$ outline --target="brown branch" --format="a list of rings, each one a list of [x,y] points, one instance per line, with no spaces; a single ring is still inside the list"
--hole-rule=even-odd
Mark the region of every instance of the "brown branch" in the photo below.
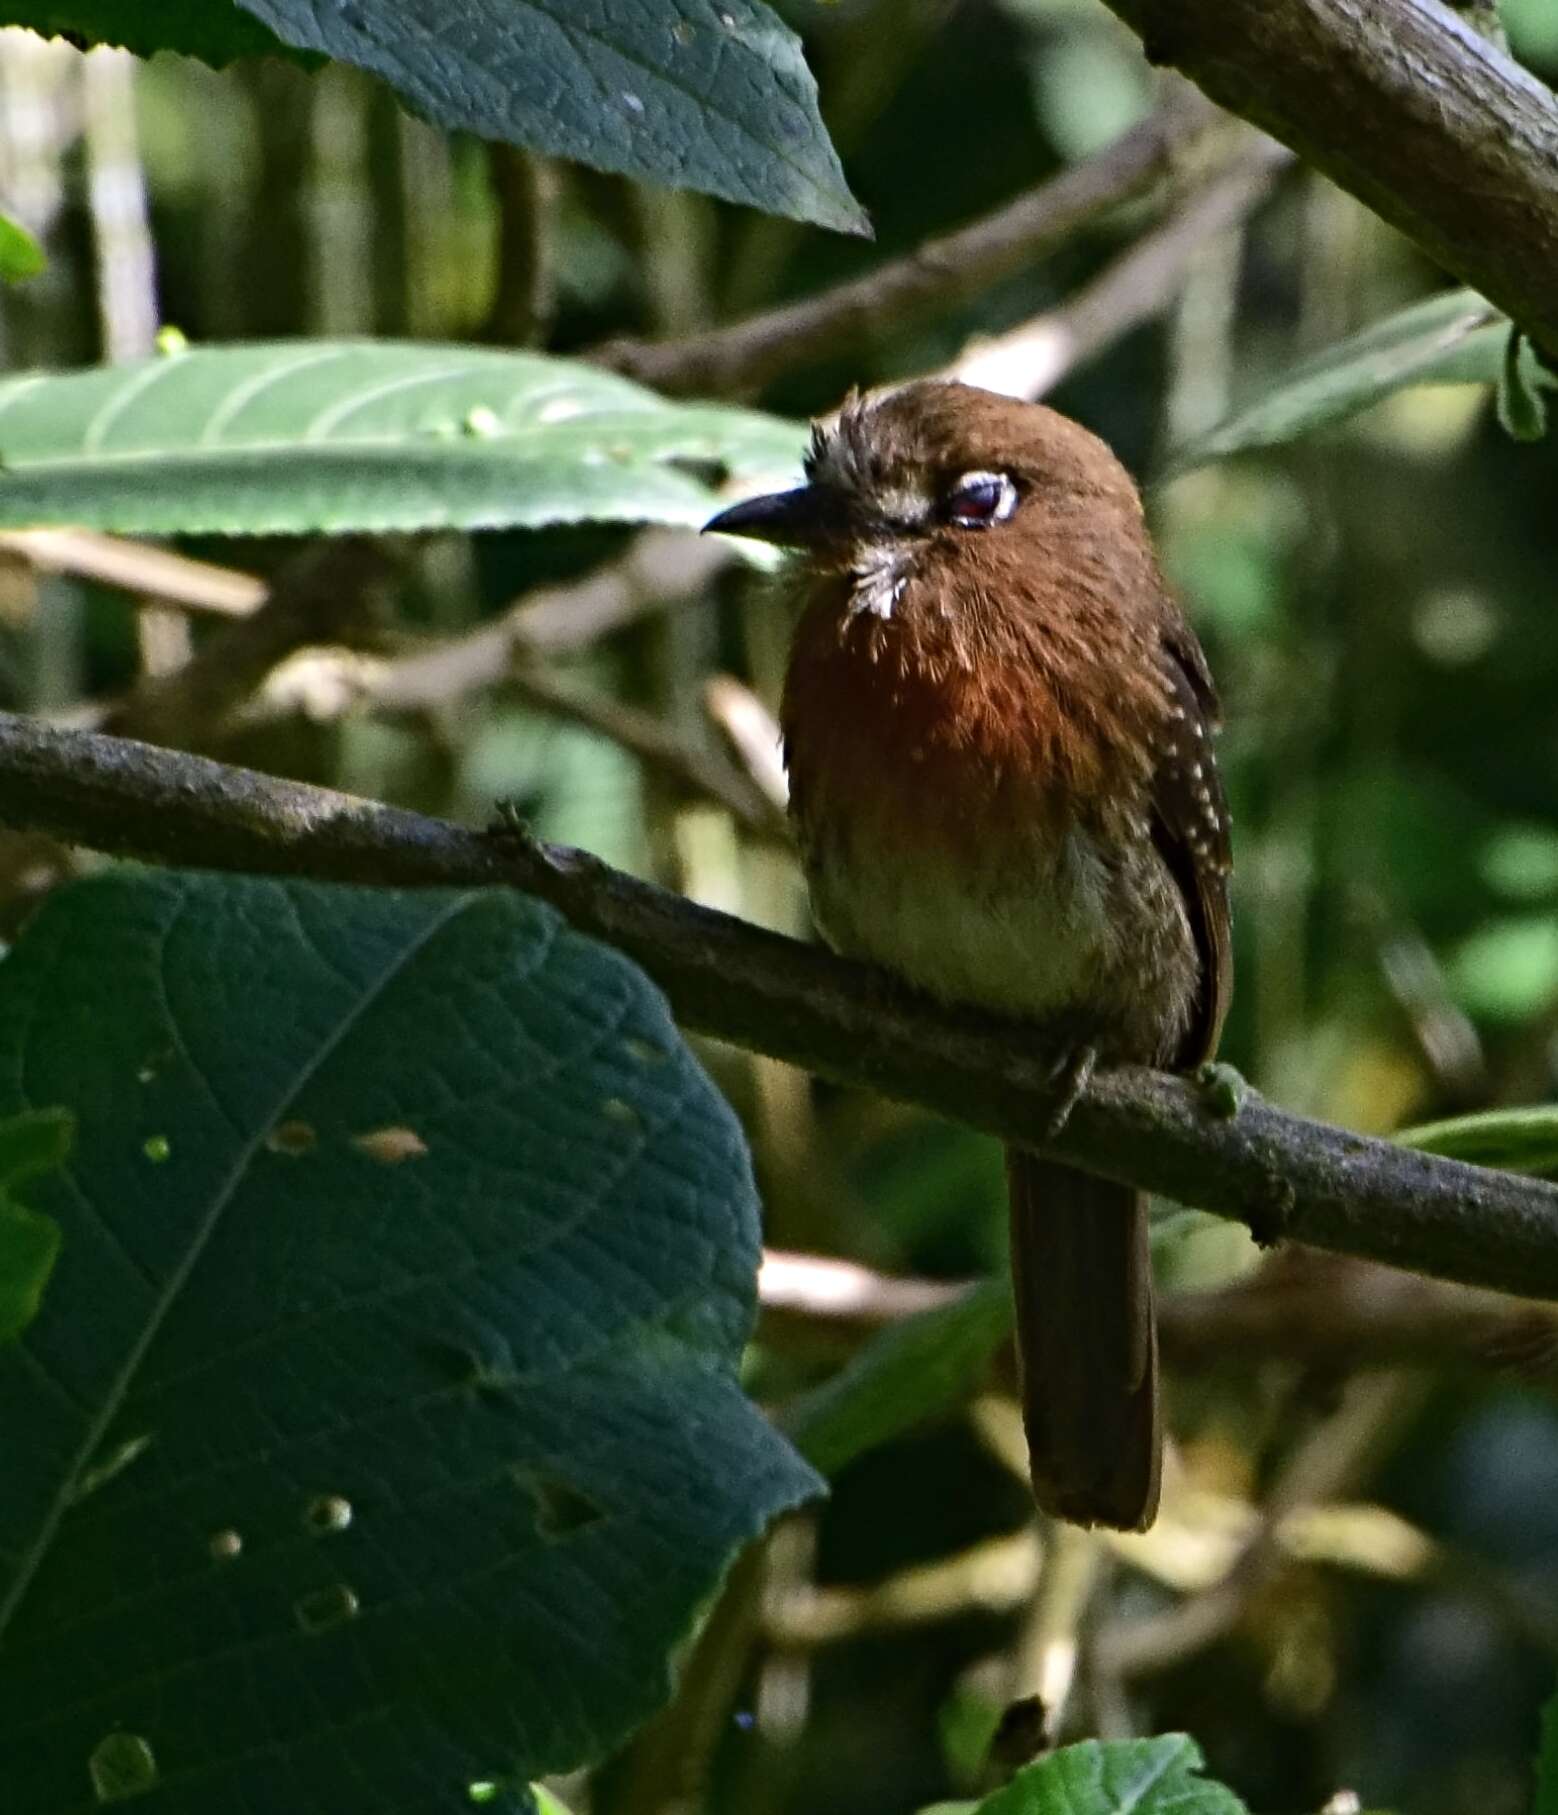
[[[348,537],[313,547],[296,557],[272,587],[263,604],[209,637],[186,664],[168,673],[146,676],[125,698],[102,714],[103,730],[171,745],[203,742],[249,697],[275,665],[307,643],[334,638],[362,608],[366,595],[394,572],[394,563],[383,545],[366,537]]]
[[[0,714],[0,819],[106,851],[193,866],[375,884],[519,887],[559,909],[578,931],[616,946],[646,969],[688,1027],[941,1113],[1018,1144],[1039,1147],[1088,1169],[1244,1222],[1264,1241],[1286,1238],[1470,1283],[1558,1299],[1558,1188],[1538,1180],[1470,1166],[1288,1115],[1249,1092],[1232,1112],[1188,1081],[1130,1067],[1096,1077],[1057,1140],[1040,1137],[1056,1094],[1040,1033],[917,999],[882,973],[681,899],[567,847],[545,845],[517,831],[500,836],[191,756]]]
[[[1173,1294],[1163,1302],[1160,1319],[1165,1352],[1176,1365],[1191,1367],[1242,1363],[1273,1356],[1300,1361],[1333,1373],[1383,1365],[1476,1368],[1513,1373],[1531,1381],[1551,1381],[1558,1373],[1558,1313],[1552,1305],[1499,1292],[1440,1282],[1370,1264],[1299,1252],[1272,1263],[1247,1280],[1217,1291]]]
[[[742,826],[765,836],[787,842],[790,833],[783,809],[769,800],[751,779],[718,751],[697,747],[657,715],[623,704],[595,690],[582,688],[537,665],[519,664],[512,667],[506,681],[510,689],[540,709],[583,726],[611,740],[690,795],[706,797],[724,807]]]
[[[945,376],[1014,396],[1037,400],[1058,385],[1073,369],[1168,308],[1182,288],[1191,265],[1208,243],[1246,216],[1264,200],[1280,172],[1291,162],[1291,154],[1268,139],[1260,138],[1157,227],[1142,236],[1091,281],[1057,307],[997,337],[976,342],[945,370]]]
[[[1538,1385],[1558,1380],[1558,1310],[1552,1304],[1503,1292],[1433,1280],[1419,1274],[1294,1247],[1238,1282],[1213,1290],[1169,1293],[1159,1303],[1159,1326],[1165,1357],[1174,1366],[1195,1369],[1278,1359],[1300,1362],[1336,1374],[1386,1366],[1477,1369],[1512,1374]],[[885,1274],[857,1263],[819,1254],[766,1250],[759,1274],[759,1298],[765,1312],[831,1324],[855,1335],[952,1303],[973,1287],[967,1282]]]
[[[764,702],[745,684],[729,674],[716,674],[705,681],[704,698],[706,712],[723,733],[752,783],[779,813],[785,812],[788,802],[788,779],[782,756],[782,736],[777,721]]]
[[[1419,1391],[1409,1376],[1386,1373],[1361,1376],[1348,1383],[1340,1407],[1291,1452],[1260,1510],[1260,1518],[1224,1575],[1210,1588],[1159,1614],[1121,1620],[1099,1632],[1094,1643],[1102,1666],[1124,1678],[1170,1667],[1221,1639],[1241,1621],[1257,1597],[1288,1564],[1283,1526],[1298,1512],[1341,1497],[1373,1461]]]
[[[1551,277],[1558,260],[1558,101],[1547,87],[1437,0],[1106,0],[1141,37],[1151,60],[1178,68],[1216,102],[1274,135],[1412,239],[1430,258],[1474,287],[1519,322],[1549,352],[1558,353],[1558,290]]]
[[[661,343],[621,340],[604,344],[594,355],[600,362],[665,392],[732,395],[757,391],[774,377],[812,360],[851,350],[882,331],[935,314],[981,292],[1042,257],[1117,206],[1147,192],[1216,118],[1198,99],[1177,88],[1168,104],[1095,156],[1070,167],[1001,208],[948,235],[925,242],[911,254],[879,266],[861,278],[697,336]]]
[[[625,555],[577,581],[529,591],[491,621],[470,632],[406,654],[381,666],[372,683],[371,703],[390,710],[410,710],[449,704],[466,694],[507,679],[517,661],[576,651],[637,620],[696,594],[735,557],[714,538],[702,540],[668,530],[648,530],[634,540]]]
[[[154,545],[75,527],[0,531],[0,552],[15,555],[37,568],[107,585],[188,610],[233,617],[249,615],[265,601],[267,583],[249,574],[191,558]]]

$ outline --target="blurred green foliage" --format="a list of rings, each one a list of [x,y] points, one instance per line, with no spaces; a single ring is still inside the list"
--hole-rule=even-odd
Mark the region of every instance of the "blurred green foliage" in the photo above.
[[[1487,384],[1384,389],[1367,414],[1293,442],[1209,462],[1150,489],[1163,558],[1203,633],[1226,705],[1222,755],[1235,811],[1237,988],[1224,1056],[1284,1104],[1376,1131],[1558,1096],[1558,637],[1552,633],[1554,445],[1505,437]],[[8,369],[95,361],[131,308],[99,271],[142,272],[150,322],[175,322],[195,341],[317,334],[512,340],[500,279],[521,291],[531,343],[571,353],[613,335],[683,334],[868,270],[1094,149],[1152,99],[1136,44],[1094,0],[792,0],[832,137],[877,229],[876,245],[436,133],[355,72],[239,62],[223,74],[164,57],[136,71],[126,193],[145,198],[143,234],[93,211],[74,53],[0,37],[0,197],[48,246],[48,269],[0,300],[0,347]],[[1558,1443],[1551,1343],[1510,1371],[1426,1378],[1415,1409],[1374,1439],[1332,1512],[1345,1537],[1379,1507],[1429,1534],[1438,1562],[1390,1568],[1361,1541],[1295,1554],[1215,1640],[1122,1680],[1087,1658],[1075,1731],[1194,1733],[1214,1773],[1260,1810],[1319,1809],[1337,1789],[1424,1815],[1514,1815],[1529,1804],[1531,1760],[1558,1647],[1538,1612],[1558,1597]],[[1000,1447],[1001,1362],[977,1405],[864,1444],[902,1423],[846,1393],[918,1333],[905,1327],[863,1349],[848,1321],[774,1316],[747,1360],[748,1383],[781,1410],[827,1412],[839,1470],[829,1507],[776,1539],[737,1639],[713,1616],[681,1709],[566,1801],[604,1814],[674,1801],[658,1744],[724,1809],[894,1812],[978,1791],[982,1742],[1034,1632],[1026,1595],[953,1584],[908,1616],[882,1585],[1020,1535],[1028,1502]],[[495,686],[427,709],[259,712],[215,741],[221,755],[480,822],[498,795],[516,798],[538,828],[775,927],[804,929],[803,895],[790,859],[603,735],[538,711],[516,687]],[[1303,173],[1190,269],[1170,311],[1069,374],[1052,401],[1103,432],[1142,476],[1299,365],[1448,288],[1445,278],[1357,205]],[[706,1057],[752,1138],[772,1245],[952,1280],[992,1271],[1005,1243],[999,1155],[967,1133],[719,1048]],[[1183,1479],[1206,1498],[1201,1526],[1154,1552],[1100,1551],[1100,1622],[1160,1614],[1194,1586],[1334,1405],[1350,1356],[1323,1367],[1274,1356],[1175,1376],[1171,1409]],[[731,672],[773,703],[788,630],[766,591],[730,574],[678,611],[646,614],[558,664],[570,679],[718,748],[702,706],[706,679]],[[116,697],[157,657],[122,593],[33,566],[0,567],[0,705],[40,713]],[[481,626],[529,589],[586,573],[621,553],[620,531],[600,528],[422,537],[363,640],[375,658]],[[786,375],[754,402],[784,415],[831,407],[844,388],[921,371],[1072,296],[1148,223],[1137,207],[929,324]],[[1155,1246],[1165,1281],[1202,1289],[1245,1275],[1255,1258],[1243,1234],[1164,1205]],[[0,840],[0,905],[12,929],[65,854],[13,836]],[[1546,0],[1504,0],[1511,45],[1542,78],[1558,78],[1558,11]],[[271,575],[292,550],[274,539],[183,547]],[[18,95],[54,124],[39,145],[14,130]]]

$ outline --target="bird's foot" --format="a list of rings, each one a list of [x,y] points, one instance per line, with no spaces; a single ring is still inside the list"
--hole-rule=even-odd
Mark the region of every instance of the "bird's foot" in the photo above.
[[[1056,1099],[1047,1117],[1043,1131],[1045,1139],[1054,1140],[1064,1131],[1077,1104],[1086,1090],[1098,1063],[1098,1050],[1090,1044],[1082,1044],[1067,1051],[1055,1065],[1050,1075],[1050,1082],[1056,1093]]]

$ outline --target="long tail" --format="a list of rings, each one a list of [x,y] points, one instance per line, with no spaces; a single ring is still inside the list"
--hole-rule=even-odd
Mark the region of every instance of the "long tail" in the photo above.
[[[1012,1268],[1024,1417],[1034,1495],[1042,1510],[1079,1524],[1144,1530],[1158,1509],[1161,1459],[1157,1351],[1146,1202],[1138,1191],[1008,1148]]]

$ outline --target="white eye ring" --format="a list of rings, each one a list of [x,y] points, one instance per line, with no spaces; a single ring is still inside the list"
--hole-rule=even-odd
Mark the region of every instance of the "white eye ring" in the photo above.
[[[1004,521],[1012,515],[1018,503],[1017,487],[1007,474],[977,470],[961,475],[952,488],[950,506],[952,520],[963,527],[981,528]]]

